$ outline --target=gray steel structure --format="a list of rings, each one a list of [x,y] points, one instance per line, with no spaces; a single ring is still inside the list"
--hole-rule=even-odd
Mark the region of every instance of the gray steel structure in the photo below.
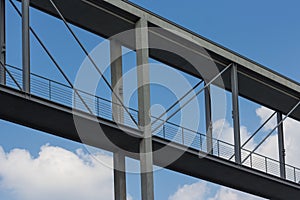
[[[111,70],[111,85],[115,92],[114,94],[118,95],[123,102],[123,83],[122,76],[123,78],[122,61],[122,48],[121,43],[120,45],[118,41],[112,40],[110,42],[110,48]],[[125,155],[118,151],[119,152],[114,152],[113,158],[114,170],[114,190],[115,200],[126,200],[127,197],[126,192],[126,164]],[[114,95],[112,95],[112,115],[113,119],[116,123],[123,124],[124,122],[124,111],[122,107],[118,103],[118,101]]]
[[[136,46],[137,68],[137,76],[138,82],[137,86],[138,94],[138,116],[139,126],[142,132],[142,139],[140,143],[140,151],[139,149],[140,157],[141,179],[141,184],[142,200],[154,200],[154,187],[153,172],[152,137],[150,111],[150,83],[149,64],[148,66],[149,58],[149,50],[148,43],[149,43],[147,18],[141,17],[136,23],[135,39]]]
[[[282,178],[286,178],[286,171],[284,166],[285,164],[285,154],[284,141],[284,137],[283,124],[280,124],[280,126],[278,126],[278,149],[279,153],[280,171],[280,175]],[[277,113],[277,122],[278,124],[283,120],[282,115],[281,113]]]
[[[22,53],[23,81],[23,88],[24,92],[29,93],[30,93],[30,15],[29,17],[30,13],[30,0],[25,0],[23,1],[22,2],[22,16],[23,14],[22,21]]]
[[[75,25],[105,38],[109,38],[124,31],[141,27],[146,29],[137,30],[130,40],[119,40],[120,44],[135,49],[137,46],[137,64],[145,66],[138,69],[139,101],[139,129],[131,128],[125,125],[115,124],[123,119],[112,121],[98,116],[97,118],[88,113],[51,101],[51,90],[49,99],[42,98],[31,93],[30,84],[29,11],[27,7],[29,0],[23,0],[23,90],[14,89],[5,84],[3,72],[6,70],[4,48],[5,42],[4,9],[4,0],[1,0],[0,41],[2,49],[0,58],[2,63],[0,94],[0,118],[6,120],[78,142],[82,142],[83,137],[86,143],[115,153],[115,165],[118,165],[119,169],[124,168],[124,156],[132,157],[141,161],[142,200],[150,200],[154,199],[152,165],[164,166],[168,169],[270,199],[297,199],[300,195],[300,188],[295,174],[295,182],[285,179],[285,169],[282,120],[282,113],[300,121],[300,107],[293,107],[300,101],[300,88],[299,84],[244,57],[152,13],[127,1],[111,0],[63,0],[55,2],[67,21]],[[151,120],[148,114],[150,107],[149,77],[147,66],[149,57],[153,58],[201,79],[211,80],[218,74],[209,74],[205,77],[198,71],[205,71],[206,64],[213,61],[221,72],[232,64],[230,74],[227,70],[221,74],[226,90],[232,91],[232,97],[235,143],[234,150],[235,162],[223,159],[214,155],[213,149],[210,156],[193,148],[185,149],[182,144],[167,141],[163,138],[151,134]],[[278,112],[278,138],[280,149],[280,178],[242,165],[241,154],[238,95],[272,109]],[[31,0],[30,5],[35,8],[59,18],[61,17],[53,7],[49,0]],[[115,199],[124,199],[125,181],[125,174],[115,171]],[[201,65],[194,66],[182,57],[171,51],[165,51],[153,48],[150,46],[163,46],[167,49],[173,50],[180,49],[186,52]],[[77,129],[74,123],[74,117],[78,120],[84,122],[90,131],[80,138]],[[210,135],[211,121],[209,90],[206,90],[207,113],[206,117],[207,131]],[[166,163],[171,155],[183,155],[171,163]],[[95,134],[99,122],[105,132]],[[112,142],[127,151],[117,152]],[[166,150],[158,154],[155,150],[162,148]],[[120,76],[121,72],[114,71],[115,76]],[[147,27],[160,27],[158,31]],[[208,52],[209,57],[203,52],[203,48]],[[75,93],[79,94],[77,90],[71,86]],[[117,98],[112,101],[119,101],[123,98]],[[134,152],[139,152],[142,156],[138,156]],[[115,63],[115,66],[120,67],[120,63]],[[119,110],[117,105],[113,110]],[[208,148],[212,143],[208,141]],[[204,157],[199,160],[199,155]],[[113,81],[112,85],[117,83]]]
[[[7,63],[6,62],[6,47],[5,40],[6,42],[5,24],[5,19],[6,21],[5,14],[5,0],[1,0],[0,3],[0,38],[0,62],[3,64]],[[0,82],[1,84],[5,84],[6,80],[5,71],[1,66],[0,71]]]
[[[213,139],[212,141],[213,136],[212,131],[212,115],[211,110],[212,112],[211,103],[210,86],[208,86],[205,90],[205,116],[206,124],[207,142],[207,152],[211,154],[213,154]]]
[[[234,130],[234,136],[235,156],[235,162],[239,164],[241,164],[241,149],[240,128],[239,109],[238,92],[239,94],[238,79],[238,75],[237,66],[235,63],[232,67],[231,72],[231,77],[232,103],[232,114]]]

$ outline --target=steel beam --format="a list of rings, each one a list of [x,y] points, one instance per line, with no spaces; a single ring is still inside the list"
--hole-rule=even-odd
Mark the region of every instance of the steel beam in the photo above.
[[[110,48],[111,70],[111,84],[114,91],[112,94],[112,110],[113,120],[118,124],[124,124],[124,111],[118,100],[119,99],[123,102],[123,82],[122,77],[123,73],[122,68],[122,47],[120,43],[115,40],[110,40]],[[126,200],[127,195],[126,194],[126,166],[125,155],[120,152],[114,152],[113,156],[114,170],[114,196],[115,200]],[[116,96],[114,95],[118,95],[118,99]]]
[[[142,200],[154,200],[153,162],[152,145],[151,121],[150,116],[150,82],[148,60],[149,60],[148,37],[148,23],[146,19],[142,17],[136,24],[136,43],[137,65],[138,94],[138,112],[139,124],[140,128],[143,132],[143,138],[140,144],[140,160],[141,180]]]
[[[236,163],[241,164],[241,149],[240,132],[240,128],[239,109],[239,102],[238,97],[239,93],[238,84],[238,79],[237,64],[233,64],[231,72],[231,79],[232,99],[232,114],[234,130],[234,141],[235,155],[235,159]]]
[[[278,149],[279,153],[280,169],[280,174],[281,178],[286,178],[285,160],[285,155],[284,138],[283,123],[280,122],[283,120],[282,115],[280,112],[277,112],[277,123],[282,123],[279,125],[278,128]]]
[[[29,93],[30,93],[30,26],[29,12],[30,0],[22,0],[22,58],[23,76],[23,88],[24,92]]]
[[[212,137],[213,139],[212,130],[212,115],[211,110],[212,112],[211,103],[210,86],[208,85],[205,89],[205,108],[206,126],[206,132],[207,140],[206,138],[207,144],[207,153],[212,154],[213,154],[213,142]]]
[[[0,0],[0,52],[0,61],[4,66],[6,63],[6,30],[5,19],[6,15],[5,4],[5,0]],[[6,76],[5,69],[1,64],[0,66],[0,84],[1,84],[5,85],[6,81]]]

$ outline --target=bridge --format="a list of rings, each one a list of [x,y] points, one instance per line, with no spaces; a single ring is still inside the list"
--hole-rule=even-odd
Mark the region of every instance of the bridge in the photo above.
[[[0,37],[1,54],[0,59],[0,118],[12,122],[68,139],[110,151],[114,153],[114,170],[115,199],[126,199],[126,189],[125,156],[140,160],[141,170],[142,200],[153,200],[153,165],[161,166],[185,174],[269,199],[297,199],[300,195],[300,168],[285,163],[285,155],[283,123],[288,117],[300,121],[300,84],[271,70],[144,9],[127,1],[107,0],[25,0],[19,1],[1,0]],[[73,25],[110,40],[111,68],[111,81],[105,80],[112,94],[111,99],[95,95],[76,87],[64,72],[43,41],[30,25],[30,7],[60,19],[102,78],[103,73],[90,56],[70,25]],[[176,102],[160,116],[147,115],[150,109],[150,97],[148,59],[151,58],[198,78],[200,82],[192,88],[197,93],[191,99],[201,93],[205,93],[205,116],[206,132],[202,133],[169,121],[174,113],[165,118],[162,117],[189,94],[192,90]],[[275,111],[253,134],[246,143],[260,131],[272,117],[277,116],[277,125],[254,149],[249,150],[241,142],[240,133],[239,96]],[[232,95],[232,111],[234,130],[234,144],[213,137],[211,98],[209,90],[212,85],[222,87]],[[122,77],[122,61],[121,46],[136,50],[138,85],[138,109],[133,109],[123,104],[123,86],[117,83]],[[22,19],[22,67],[14,66],[6,62],[6,45],[5,4],[9,4]],[[35,37],[50,59],[66,80],[66,84],[30,72],[30,33]],[[274,131],[278,131],[278,160],[260,154],[255,151]],[[216,67],[216,71],[210,69],[212,62]],[[126,37],[119,33],[127,32]],[[100,123],[102,131],[98,132]]]

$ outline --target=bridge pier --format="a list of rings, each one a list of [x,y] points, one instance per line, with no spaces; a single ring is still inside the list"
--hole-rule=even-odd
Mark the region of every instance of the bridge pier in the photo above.
[[[113,156],[114,174],[114,196],[115,200],[126,200],[127,196],[126,187],[126,167],[125,156],[120,152],[114,152]]]
[[[23,75],[23,91],[27,93],[30,93],[30,17],[30,7],[29,9],[30,4],[30,0],[22,0],[22,65],[23,71],[22,69]]]
[[[280,171],[280,177],[285,179],[286,177],[285,160],[285,155],[284,138],[283,123],[281,123],[283,118],[282,119],[282,114],[279,112],[277,112],[277,124],[281,124],[278,127],[278,149],[279,153]]]
[[[111,84],[115,94],[118,95],[119,99],[123,102],[123,82],[122,78],[123,74],[122,65],[122,47],[119,42],[115,40],[110,40],[110,48],[111,70]],[[126,192],[126,168],[125,155],[120,152],[114,152],[113,156],[114,174],[114,194],[115,200],[126,200],[127,197]],[[124,111],[122,107],[118,101],[118,99],[113,93],[112,98],[112,114],[113,120],[117,123],[124,124]]]
[[[150,82],[148,61],[149,59],[148,34],[148,22],[143,16],[136,24],[136,43],[137,65],[138,94],[138,116],[139,126],[143,132],[143,138],[140,144],[140,159],[141,181],[141,186],[142,200],[154,200],[154,192],[153,169],[153,165],[152,142],[151,123],[150,114]]]
[[[238,79],[237,64],[234,63],[231,70],[231,79],[232,99],[232,115],[233,119],[234,135],[234,143],[235,157],[235,161],[236,163],[241,164],[241,149],[240,132],[240,128],[239,109],[239,103],[238,96],[239,94]]]
[[[4,66],[1,66],[6,64],[6,28],[5,21],[6,19],[5,0],[0,0],[0,52],[1,50],[0,55],[0,84],[1,84],[5,85],[6,81],[6,72]]]

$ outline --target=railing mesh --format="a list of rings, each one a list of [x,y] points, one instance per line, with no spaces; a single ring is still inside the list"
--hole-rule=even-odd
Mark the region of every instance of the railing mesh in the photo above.
[[[87,112],[91,111],[93,115],[109,120],[113,120],[112,111],[113,103],[109,100],[78,90],[75,93],[73,88],[55,81],[45,78],[35,74],[31,74],[31,93],[42,98],[55,102],[59,104]],[[168,141],[177,143],[206,153],[211,152],[211,154],[220,158],[232,161],[234,161],[234,145],[214,138],[210,139],[205,135],[200,133],[167,121],[163,123],[163,125],[152,134]],[[244,161],[243,165],[280,178],[280,165],[279,161],[267,157],[250,151],[246,149],[241,149],[241,154],[242,160],[248,158]],[[7,74],[6,81],[6,86],[18,89],[15,81],[22,87],[22,71],[15,67],[8,65],[7,66],[13,78]],[[285,164],[286,175],[286,179],[293,182],[300,183],[300,169],[290,165]],[[124,124],[130,127],[137,128],[127,112],[122,112]],[[127,109],[136,121],[138,121],[138,111],[130,108]],[[152,128],[155,128],[163,122],[162,120],[155,120],[158,118],[151,117],[152,121],[156,121]],[[212,141],[212,150],[207,150],[207,142]]]

